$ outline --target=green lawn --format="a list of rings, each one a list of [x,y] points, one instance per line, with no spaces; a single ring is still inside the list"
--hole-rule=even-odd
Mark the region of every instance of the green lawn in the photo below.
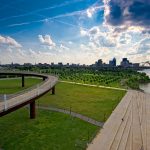
[[[124,91],[114,90],[101,88],[93,87],[64,83],[58,83],[56,86],[56,95],[52,95],[48,93],[40,98],[37,102],[41,105],[48,106],[52,106],[69,110],[88,116],[99,121],[104,121],[109,117],[113,110],[117,105],[126,92]],[[25,78],[25,88],[21,88],[21,78],[17,78],[19,79],[0,80],[0,94],[9,93],[14,93],[34,85],[41,82],[43,80],[36,78]]]
[[[23,90],[32,86],[41,82],[42,80],[39,78],[25,78],[25,86],[24,88],[20,87],[22,86],[22,83],[21,78],[17,78],[19,79],[14,79],[0,80],[0,94],[10,94]]]
[[[61,108],[63,108],[69,110],[71,109],[72,111],[77,112],[90,117],[97,120],[101,121],[105,121],[105,119],[107,119],[119,102],[124,95],[125,93],[125,91],[114,90],[101,88],[84,86],[80,85],[71,84],[65,83],[58,83],[56,86],[56,95],[52,95],[49,93],[42,97],[38,100],[39,105],[50,106]]]
[[[49,111],[42,110],[38,110],[36,119],[29,119],[28,108],[18,109],[17,111],[0,118],[0,148],[6,150],[80,150],[85,149],[87,141],[97,132],[99,128],[95,126],[80,120],[76,118],[73,118],[68,115]]]

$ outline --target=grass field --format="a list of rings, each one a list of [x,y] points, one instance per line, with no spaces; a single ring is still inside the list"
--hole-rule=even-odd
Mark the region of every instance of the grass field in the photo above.
[[[17,111],[0,118],[0,149],[9,150],[81,150],[85,149],[87,141],[97,132],[99,128],[95,126],[80,120],[76,118],[72,118],[68,115],[59,113],[42,110],[38,110],[36,119],[33,120],[29,119],[29,116],[27,108],[22,108],[24,109],[17,110]]]
[[[39,150],[82,150],[86,148],[87,142],[91,140],[95,135],[99,129],[99,128],[95,126],[76,118],[72,118],[71,116],[64,114],[43,110],[37,110],[37,116],[34,120],[29,119],[29,112],[28,108],[23,108],[12,113],[0,118],[0,148],[7,150],[30,150],[34,149]],[[97,120],[104,121],[108,117],[119,102],[125,93],[125,91],[123,91],[93,87],[64,83],[58,83],[56,86],[56,95],[51,95],[50,92],[40,98],[37,102],[39,105],[52,106],[66,109],[77,112],[90,117]],[[21,79],[14,79],[12,80],[0,80],[0,93],[13,93],[22,90],[21,85]],[[34,78],[27,78],[25,83],[27,88],[42,81]]]
[[[91,87],[79,85],[64,83],[58,83],[56,86],[56,95],[52,95],[49,93],[39,99],[38,102],[39,105],[50,106],[67,109],[75,112],[80,113],[87,116],[97,120],[100,121],[105,121],[105,119],[107,119],[119,102],[124,95],[125,93],[125,91],[123,91],[108,89],[93,87]]]
[[[11,94],[17,92],[21,90],[23,90],[32,86],[41,82],[42,80],[39,78],[25,78],[25,86],[24,88],[20,87],[22,86],[22,83],[21,78],[17,78],[19,79],[14,79],[0,80],[0,94]]]
[[[39,103],[39,105],[50,106],[61,108],[73,111],[87,116],[97,120],[100,121],[105,121],[110,115],[125,93],[125,91],[123,91],[108,89],[93,87],[91,87],[79,85],[64,83],[58,83],[56,86],[56,95],[52,95],[48,93],[40,98],[37,103]],[[42,79],[32,78],[26,78],[25,81],[25,88],[21,88],[21,78],[17,79],[3,80],[0,80],[0,94],[9,93],[14,93],[34,85],[42,81],[40,80]]]

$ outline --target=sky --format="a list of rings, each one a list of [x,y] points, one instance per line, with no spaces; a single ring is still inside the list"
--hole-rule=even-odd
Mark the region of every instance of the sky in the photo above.
[[[88,64],[92,64],[99,59],[103,59],[106,64],[114,57],[116,57],[118,65],[123,57],[127,57],[132,62],[141,62],[150,61],[150,0],[42,0],[0,0],[0,61],[2,64],[9,63],[21,63],[19,64],[28,63],[49,63],[53,62],[56,63],[61,62],[65,63]]]

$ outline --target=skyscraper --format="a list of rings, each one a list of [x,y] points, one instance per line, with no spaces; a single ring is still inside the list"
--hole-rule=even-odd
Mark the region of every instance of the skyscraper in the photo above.
[[[116,58],[113,58],[113,59],[109,61],[109,66],[111,67],[115,67],[116,65]]]

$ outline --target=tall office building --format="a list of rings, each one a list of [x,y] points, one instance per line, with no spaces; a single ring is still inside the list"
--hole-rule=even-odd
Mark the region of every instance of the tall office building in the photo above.
[[[111,67],[115,67],[116,65],[116,58],[112,58],[114,59],[109,61],[109,66]]]

